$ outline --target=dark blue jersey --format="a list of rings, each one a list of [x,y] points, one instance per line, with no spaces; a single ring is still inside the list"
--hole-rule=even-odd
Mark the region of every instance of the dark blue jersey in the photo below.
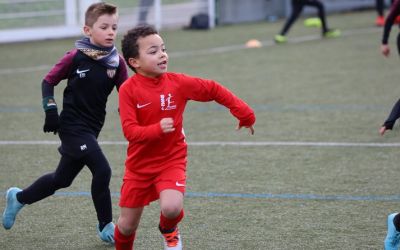
[[[59,132],[74,135],[80,135],[83,133],[89,133],[93,134],[97,137],[105,121],[107,99],[114,87],[118,88],[128,77],[125,63],[121,56],[118,68],[114,69],[109,69],[95,60],[89,57],[77,49],[73,49],[65,54],[63,58],[54,66],[44,79],[47,83],[54,86],[64,79],[68,80],[63,96],[63,107],[60,116],[60,127]]]

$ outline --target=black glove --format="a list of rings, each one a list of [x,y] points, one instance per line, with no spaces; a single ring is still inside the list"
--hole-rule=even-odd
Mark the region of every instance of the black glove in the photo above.
[[[47,132],[52,132],[55,134],[57,133],[59,126],[59,118],[58,114],[57,109],[50,109],[45,111],[45,122],[43,127],[43,131],[46,133]]]

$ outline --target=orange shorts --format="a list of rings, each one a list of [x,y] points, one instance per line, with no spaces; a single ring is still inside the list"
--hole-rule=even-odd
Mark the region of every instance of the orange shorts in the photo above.
[[[122,184],[121,191],[121,195],[119,205],[120,207],[124,207],[133,208],[147,206],[151,202],[159,199],[159,195],[161,191],[168,189],[173,189],[179,191],[184,194],[185,193],[186,179],[185,166],[180,165],[167,168],[154,177],[146,180],[124,179]]]

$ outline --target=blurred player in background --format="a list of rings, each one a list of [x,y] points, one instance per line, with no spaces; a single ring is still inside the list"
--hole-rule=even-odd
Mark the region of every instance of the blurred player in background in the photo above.
[[[398,250],[400,246],[400,213],[393,213],[388,216],[387,221],[387,234],[384,243],[385,250]],[[384,30],[382,37],[381,51],[384,56],[388,57],[390,54],[390,48],[388,44],[389,37],[390,33],[392,27],[395,22],[396,18],[400,13],[400,0],[395,0],[385,21]],[[382,136],[385,132],[392,129],[396,120],[400,117],[400,98],[395,104],[389,116],[381,127],[379,131]],[[400,56],[400,32],[397,37],[397,49]]]
[[[139,5],[139,10],[138,25],[146,24],[147,22],[147,18],[149,10],[153,5],[154,4],[154,0],[140,0]]]
[[[132,250],[141,216],[145,206],[154,201],[159,200],[160,211],[159,224],[159,229],[164,239],[164,250],[182,250],[182,241],[177,224],[184,218],[183,202],[186,183],[187,148],[183,126],[183,115],[186,105],[190,100],[204,102],[214,101],[228,108],[233,116],[239,120],[237,129],[248,128],[253,135],[254,131],[253,126],[256,120],[253,110],[244,102],[223,86],[214,81],[177,73],[167,72],[168,57],[163,40],[153,26],[137,26],[126,34],[122,41],[122,49],[124,57],[129,67],[136,73],[122,84],[119,94],[120,116],[124,136],[129,142],[120,199],[120,214],[115,231],[115,245],[117,250]]]
[[[53,172],[42,176],[28,187],[22,190],[16,187],[9,188],[6,194],[6,207],[3,214],[3,225],[5,229],[10,229],[14,224],[17,214],[25,205],[35,203],[52,195],[59,189],[68,187],[86,164],[92,174],[91,193],[98,220],[97,231],[99,238],[108,243],[114,243],[114,225],[112,221],[112,206],[109,185],[111,174],[111,168],[97,141],[98,136],[105,122],[107,98],[114,88],[118,88],[128,77],[125,63],[114,45],[117,32],[118,15],[116,6],[104,3],[95,3],[88,7],[85,16],[85,24],[83,30],[86,37],[75,42],[75,48],[67,52],[45,77],[42,83],[42,101],[45,114],[44,132],[60,133],[61,145],[59,149],[61,156],[57,169]],[[68,79],[63,98],[63,109],[59,117],[54,96],[54,87],[64,79]]]
[[[384,0],[376,0],[376,5],[377,16],[375,22],[376,25],[379,26],[384,26],[385,20],[384,14],[385,2]],[[400,20],[397,18],[395,22],[398,23]],[[391,0],[391,4],[393,4],[394,0]]]
[[[387,58],[390,54],[391,50],[389,44],[389,38],[393,24],[394,24],[397,17],[400,13],[400,0],[397,0],[393,3],[385,22],[380,49],[382,54]],[[384,123],[380,129],[380,134],[382,135],[388,130],[392,129],[394,125],[396,120],[400,117],[400,100],[398,100],[394,106],[389,116]],[[398,54],[400,55],[400,33],[398,33],[396,42]]]
[[[318,0],[292,0],[291,2],[292,10],[291,14],[284,25],[280,33],[274,37],[275,43],[284,43],[288,41],[286,35],[292,26],[298,18],[302,12],[305,6],[309,6],[317,8],[318,12],[319,19],[321,20],[322,35],[325,37],[336,37],[340,36],[340,31],[336,29],[329,29],[327,24],[326,19],[325,9],[323,3]]]

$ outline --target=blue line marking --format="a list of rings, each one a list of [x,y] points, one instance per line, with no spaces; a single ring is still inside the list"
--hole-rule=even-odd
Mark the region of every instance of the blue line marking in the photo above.
[[[213,198],[217,197],[226,198],[233,198],[256,199],[276,199],[299,200],[313,200],[336,201],[381,201],[396,202],[400,202],[400,195],[387,195],[389,196],[379,195],[356,196],[350,195],[328,195],[306,194],[254,194],[232,193],[226,193],[204,192],[187,192],[184,196],[191,198]],[[87,196],[91,196],[91,192],[56,192],[55,195],[57,196],[72,197]],[[113,192],[111,197],[120,197],[120,192]]]
[[[297,104],[289,105],[275,104],[257,104],[251,105],[254,110],[259,112],[263,111],[276,112],[299,112],[316,111],[333,112],[337,111],[358,112],[365,111],[378,112],[385,111],[389,108],[383,105],[359,104]],[[0,113],[32,113],[43,112],[42,107],[30,107],[4,106],[0,108]],[[193,112],[225,112],[227,108],[217,105],[204,105],[202,106],[192,106],[187,109]],[[110,112],[117,112],[116,108],[108,108],[107,111]]]

